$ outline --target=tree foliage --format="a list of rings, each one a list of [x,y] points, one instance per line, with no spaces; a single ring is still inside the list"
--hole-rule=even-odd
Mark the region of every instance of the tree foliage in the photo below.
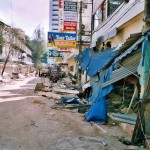
[[[1,23],[0,26],[0,47],[3,48],[1,47],[5,46],[5,57],[4,64],[2,69],[1,76],[3,76],[6,66],[9,61],[11,55],[12,55],[14,43],[14,37],[16,34],[17,33],[13,30],[14,29],[10,27],[5,25],[6,24]]]
[[[35,66],[37,69],[41,69],[42,67],[42,59],[46,51],[46,44],[44,32],[43,27],[42,29],[39,25],[34,31],[32,40],[30,42],[31,47],[32,45],[33,51],[33,61],[35,65]]]

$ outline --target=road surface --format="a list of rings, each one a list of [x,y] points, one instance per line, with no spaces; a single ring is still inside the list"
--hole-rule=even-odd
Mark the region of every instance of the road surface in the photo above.
[[[30,77],[20,81],[15,81],[14,83],[5,85],[0,85],[0,150],[119,150],[130,149],[130,147],[122,144],[118,139],[127,135],[121,131],[118,126],[114,126],[111,124],[105,125],[101,125],[102,130],[94,125],[84,120],[84,114],[79,113],[75,110],[59,110],[50,108],[54,105],[54,100],[43,97],[34,92],[34,90],[36,83],[41,82],[41,79],[34,77]]]

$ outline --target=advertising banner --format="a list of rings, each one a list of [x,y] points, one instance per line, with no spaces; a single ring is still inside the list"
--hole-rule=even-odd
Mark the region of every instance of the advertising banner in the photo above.
[[[77,21],[77,13],[75,12],[70,12],[66,11],[68,12],[64,12],[64,21]]]
[[[71,50],[71,48],[58,48],[58,51],[63,52],[70,52]]]
[[[77,27],[77,2],[65,1],[64,2],[64,10],[63,14],[64,24],[64,31],[76,31]]]
[[[64,2],[64,11],[66,11],[77,12],[77,2],[65,1]]]
[[[77,22],[75,21],[64,21],[64,30],[66,31],[70,30],[68,31],[76,31],[77,27]]]
[[[63,5],[64,1],[63,0],[59,0],[59,6],[58,17],[59,15],[58,20],[58,25],[59,23],[58,28],[59,33],[60,32],[63,32],[64,28],[64,24],[63,13]]]
[[[59,48],[75,48],[76,46],[76,34],[72,33],[68,33],[52,32],[48,32],[48,47],[55,47],[55,46]]]
[[[59,0],[59,8],[63,8],[63,0]]]

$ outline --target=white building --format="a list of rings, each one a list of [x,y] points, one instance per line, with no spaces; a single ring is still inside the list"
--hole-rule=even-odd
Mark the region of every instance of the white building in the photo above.
[[[25,43],[25,32],[20,29],[12,28],[6,24],[2,22],[0,22],[0,68],[1,72],[4,65],[5,60],[8,58],[8,62],[6,66],[6,72],[11,74],[13,72],[19,72],[23,74],[27,73],[31,71],[31,66],[33,65],[32,60],[32,51],[30,47]]]
[[[58,19],[59,21],[58,15],[59,9],[58,8],[59,4],[59,0],[50,0],[49,3],[49,31],[52,32],[57,32],[58,30]]]

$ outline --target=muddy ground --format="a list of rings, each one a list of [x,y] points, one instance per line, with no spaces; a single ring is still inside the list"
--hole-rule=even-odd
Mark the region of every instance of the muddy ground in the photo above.
[[[45,97],[39,96],[34,91],[36,83],[41,82],[40,78],[31,77],[25,79],[22,81],[15,81],[10,84],[0,84],[0,150],[117,150],[134,149],[138,149],[131,146],[127,146],[121,143],[118,139],[122,137],[129,138],[119,127],[111,122],[107,125],[101,125],[99,126],[107,132],[104,132],[94,125],[84,120],[84,114],[78,113],[77,110],[59,110],[50,108],[54,105],[54,100]]]

